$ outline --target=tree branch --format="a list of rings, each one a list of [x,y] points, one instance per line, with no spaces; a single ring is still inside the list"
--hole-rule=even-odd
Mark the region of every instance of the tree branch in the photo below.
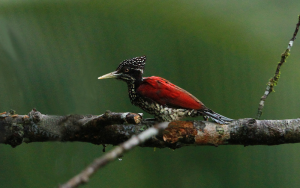
[[[282,120],[256,120],[251,118],[236,120],[227,125],[221,125],[213,122],[199,121],[178,121],[162,123],[155,127],[156,121],[142,121],[141,115],[127,112],[125,113],[116,113],[107,111],[105,114],[97,116],[93,115],[74,115],[62,116],[44,115],[34,109],[27,115],[17,115],[12,111],[0,114],[0,143],[8,144],[15,148],[23,142],[29,143],[34,142],[59,141],[65,142],[68,141],[74,141],[89,142],[95,144],[109,144],[116,145],[123,143],[102,157],[96,160],[81,173],[62,186],[63,187],[75,187],[88,181],[90,176],[94,174],[98,169],[120,156],[125,152],[138,145],[145,147],[170,148],[175,149],[192,145],[208,145],[212,146],[225,145],[271,145],[291,143],[300,143],[300,119]]]
[[[152,121],[142,120],[141,114],[127,113],[116,113],[108,111],[102,115],[72,115],[62,116],[44,115],[34,109],[27,115],[17,115],[12,112],[0,114],[0,143],[8,144],[15,148],[23,142],[29,143],[34,142],[59,141],[63,142],[72,141],[88,142],[95,144],[108,144],[117,145],[128,140],[133,136],[137,135],[154,126],[158,122]],[[179,121],[169,122],[167,128],[162,132],[151,137],[140,146],[145,147],[170,148],[174,149],[190,145],[211,145],[215,146],[222,145],[270,145],[300,142],[300,123],[299,119],[283,120],[257,120],[250,118],[236,120],[227,125],[221,125],[213,122],[199,121]]]
[[[269,94],[273,92],[274,90],[274,88],[277,84],[279,80],[280,76],[280,70],[281,66],[285,63],[287,58],[290,54],[289,53],[293,44],[293,43],[295,40],[299,29],[300,23],[300,14],[298,17],[298,23],[296,24],[296,28],[294,32],[293,37],[291,38],[287,48],[284,53],[281,54],[281,59],[277,66],[274,77],[270,79],[265,90],[265,92],[263,96],[261,97],[259,105],[256,119],[258,119],[260,118],[262,114],[262,110],[264,106],[264,103]]]
[[[0,113],[0,143],[8,144],[15,148],[17,146],[24,142],[28,143],[33,142],[56,141],[75,141],[88,142],[96,144],[113,144],[115,145],[123,142],[129,139],[131,135],[141,133],[146,128],[142,127],[134,128],[134,125],[141,123],[142,119],[142,114],[136,114],[127,112],[125,113],[116,113],[108,111],[102,115],[70,115],[64,116],[44,115],[34,109],[27,115],[18,115],[12,110],[9,112]],[[129,133],[129,137],[121,133]],[[120,126],[112,126],[115,124],[120,124]],[[122,124],[129,124],[126,126]]]

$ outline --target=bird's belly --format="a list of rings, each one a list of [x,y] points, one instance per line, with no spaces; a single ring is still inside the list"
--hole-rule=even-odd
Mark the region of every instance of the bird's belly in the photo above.
[[[170,108],[159,104],[153,101],[149,100],[145,100],[141,98],[139,98],[139,99],[133,102],[133,104],[141,108],[145,111],[155,116],[155,118],[159,120],[160,121],[170,121],[179,120],[183,118],[188,116],[191,117],[197,116],[198,114],[197,110],[189,109],[184,109]]]

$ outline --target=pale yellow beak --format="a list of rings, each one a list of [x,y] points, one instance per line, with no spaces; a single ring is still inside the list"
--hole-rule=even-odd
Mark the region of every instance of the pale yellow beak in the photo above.
[[[115,71],[104,75],[100,77],[97,78],[100,79],[104,79],[115,78],[119,78],[117,77],[121,74],[117,74],[117,71]]]

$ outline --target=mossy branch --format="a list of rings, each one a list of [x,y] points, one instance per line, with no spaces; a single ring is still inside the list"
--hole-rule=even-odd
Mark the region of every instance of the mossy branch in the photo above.
[[[275,74],[274,77],[271,78],[267,84],[264,95],[261,97],[259,105],[257,114],[256,119],[260,119],[260,118],[262,114],[262,110],[264,106],[264,103],[270,93],[274,92],[274,88],[277,84],[279,80],[281,72],[280,71],[281,66],[286,62],[286,60],[290,54],[290,51],[294,41],[295,41],[299,29],[300,23],[300,14],[298,17],[298,23],[296,24],[296,28],[294,32],[293,36],[290,41],[286,50],[281,55],[281,59],[276,68]]]

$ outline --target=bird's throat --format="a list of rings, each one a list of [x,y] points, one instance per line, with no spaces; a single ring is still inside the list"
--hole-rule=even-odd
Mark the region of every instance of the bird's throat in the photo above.
[[[138,86],[134,83],[136,82],[130,82],[132,83],[127,83],[128,88],[128,92],[131,103],[134,104],[134,100],[135,101],[137,97],[136,89]]]

